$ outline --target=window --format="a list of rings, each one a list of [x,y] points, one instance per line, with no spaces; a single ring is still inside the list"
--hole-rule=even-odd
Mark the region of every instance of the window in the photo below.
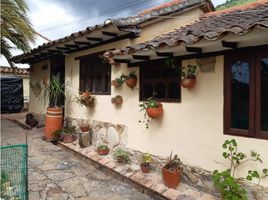
[[[107,63],[104,62],[100,57],[96,56],[87,56],[89,57],[84,57],[80,59],[80,91],[84,91],[88,90],[88,91],[93,93],[94,94],[105,94],[109,95],[111,92],[111,85],[110,87],[111,79],[111,65]]]
[[[225,134],[244,136],[251,137],[268,139],[268,46],[249,51],[244,50],[239,52],[225,55],[225,72],[224,111],[224,129]]]
[[[140,100],[145,100],[155,94],[155,99],[163,102],[180,102],[181,96],[180,75],[178,71],[179,67],[179,61],[176,61],[177,64],[176,69],[172,68],[166,64],[166,60],[154,60],[156,61],[151,61],[141,65],[140,70],[140,86],[141,90],[140,91]]]

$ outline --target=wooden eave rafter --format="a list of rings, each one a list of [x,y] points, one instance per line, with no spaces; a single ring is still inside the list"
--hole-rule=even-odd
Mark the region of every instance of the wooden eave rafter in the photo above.
[[[55,52],[55,54],[67,54],[87,49],[96,47],[110,43],[118,41],[124,39],[131,38],[129,39],[135,38],[139,36],[140,32],[137,27],[127,29],[129,28],[124,28],[118,29],[120,28],[116,27],[117,33],[115,33],[114,29],[111,33],[111,31],[102,31],[100,32],[101,34],[97,36],[90,34],[87,36],[84,35],[80,38],[84,38],[84,40],[68,41],[69,42],[64,44],[64,43],[53,46],[49,48],[43,53],[37,52],[29,55],[29,57],[27,56],[20,60],[20,62],[25,63],[29,62],[30,63],[49,58],[49,56],[53,56]],[[32,59],[30,56],[33,56]]]

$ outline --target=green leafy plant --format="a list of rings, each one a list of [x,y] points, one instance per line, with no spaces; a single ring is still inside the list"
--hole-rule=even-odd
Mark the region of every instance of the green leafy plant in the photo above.
[[[244,153],[238,151],[238,145],[235,139],[226,140],[222,146],[223,150],[222,157],[230,161],[230,163],[226,170],[219,172],[218,170],[214,170],[212,177],[215,185],[217,189],[221,192],[222,198],[225,200],[244,200],[248,199],[246,191],[239,186],[238,180],[243,178],[235,178],[235,173],[238,167],[247,162],[251,161],[258,162],[262,163],[260,156],[256,151],[251,151],[249,159]],[[263,176],[258,171],[254,170],[249,170],[246,179],[250,181],[254,178],[257,178],[259,181],[263,178],[268,176],[268,170],[263,168]]]
[[[166,166],[165,164],[165,168],[170,170],[174,170],[178,168],[180,168],[183,163],[182,162],[176,153],[172,158],[173,151],[172,153],[171,151],[171,153],[168,160]]]
[[[77,134],[76,129],[76,127],[75,126],[71,126],[69,127],[65,127],[62,129],[62,133],[60,134],[65,135],[76,135]]]
[[[213,181],[215,186],[221,193],[223,200],[248,200],[246,190],[242,189],[240,185],[238,184],[236,179],[232,176],[231,175],[230,171],[229,169],[222,172],[220,172],[217,170],[216,169],[213,173]]]
[[[103,144],[98,146],[98,150],[105,150],[109,149],[108,145],[107,144]]]
[[[65,84],[62,84],[60,80],[59,76],[52,76],[50,82],[44,88],[44,98],[48,97],[49,99],[49,103],[50,107],[55,107],[59,106],[59,99],[66,98],[65,93],[66,87],[65,89]]]
[[[116,87],[119,87],[123,85],[125,81],[125,75],[122,75],[118,78],[114,78],[116,79],[112,80],[111,84]]]
[[[113,155],[114,159],[115,159],[120,163],[124,163],[126,164],[130,162],[131,161],[130,157],[130,153],[127,151],[120,148],[117,148],[114,153]]]
[[[141,164],[149,165],[150,162],[151,164],[152,159],[152,155],[150,153],[146,153],[142,155],[142,159]]]
[[[181,71],[181,75],[182,79],[196,79],[196,76],[198,72],[198,67],[194,65],[189,65],[188,63],[187,67],[182,67]]]
[[[130,72],[126,77],[125,75],[125,79],[127,79],[132,78],[137,79],[137,77],[135,73],[135,71]]]
[[[144,123],[147,130],[149,127],[149,125],[150,119],[146,112],[147,108],[157,108],[163,105],[152,98],[154,98],[154,96],[149,98],[148,97],[147,101],[142,102],[139,106],[141,108],[140,111],[144,111],[144,116],[143,120],[139,120],[139,123]]]
[[[93,107],[95,104],[96,98],[97,97],[93,95],[88,91],[84,91],[86,92],[80,92],[80,95],[79,96],[75,96],[74,98],[74,102],[78,103],[80,106]]]

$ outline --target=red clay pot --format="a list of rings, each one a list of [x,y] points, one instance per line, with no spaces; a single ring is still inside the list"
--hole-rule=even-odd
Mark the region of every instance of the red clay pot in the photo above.
[[[137,78],[127,78],[129,79],[125,79],[127,80],[125,81],[127,86],[133,89],[136,85],[137,83]]]
[[[150,169],[150,167],[149,163],[142,163],[140,164],[141,170],[143,173],[149,173]]]
[[[119,156],[121,157],[117,157],[117,162],[120,163],[124,163],[125,160],[123,156]]]
[[[196,84],[196,79],[184,78],[186,79],[183,79],[181,83],[182,87],[190,89],[194,87]]]
[[[99,155],[107,155],[109,153],[109,149],[107,149],[101,150],[103,149],[99,149],[97,150]]]
[[[63,112],[62,108],[54,107],[52,108],[47,108],[46,116],[45,129],[45,136],[46,140],[53,140],[54,136],[53,133],[56,131],[61,129],[63,125]]]
[[[163,107],[161,103],[158,103],[158,107],[154,108],[147,108],[146,111],[148,116],[152,118],[158,118],[162,116],[163,114]]]
[[[81,125],[80,128],[82,132],[88,132],[89,130],[89,125]]]
[[[62,141],[65,143],[71,143],[75,141],[76,139],[77,138],[73,135],[67,134],[62,136]]]
[[[166,167],[165,165],[162,169],[163,178],[165,185],[169,187],[174,189],[179,185],[181,178],[181,170],[178,168],[177,168],[174,170],[170,170],[166,168]]]
[[[122,84],[121,84],[115,80],[112,80],[111,82],[111,86],[112,85],[116,88],[118,88],[122,86]]]

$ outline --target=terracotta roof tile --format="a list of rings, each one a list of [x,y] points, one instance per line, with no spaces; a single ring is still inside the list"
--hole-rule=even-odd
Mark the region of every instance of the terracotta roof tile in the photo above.
[[[174,0],[174,1],[161,5],[158,8],[154,8],[150,11],[148,10],[142,14],[134,16],[123,18],[116,19],[107,24],[102,24],[88,27],[84,30],[79,31],[71,34],[62,38],[49,42],[43,44],[33,49],[26,53],[14,57],[11,59],[15,62],[19,62],[25,58],[25,56],[29,56],[51,47],[67,42],[91,33],[98,30],[103,29],[109,26],[124,27],[130,27],[137,26],[143,23],[154,19],[158,17],[158,16],[171,14],[175,12],[179,12],[189,8],[196,7],[194,6],[207,7],[208,12],[215,9],[209,0]]]
[[[135,45],[124,49],[107,52],[106,56],[120,55],[120,53],[127,54],[131,51],[133,53],[145,49],[152,47],[156,49],[161,47],[166,46],[172,47],[178,45],[182,42],[189,44],[193,44],[203,38],[210,40],[216,40],[220,38],[225,34],[230,32],[236,35],[242,35],[246,33],[256,26],[260,26],[268,29],[268,0],[258,2],[229,9],[208,13],[204,15],[194,22],[178,29],[140,44]]]
[[[29,68],[16,68],[18,67],[14,68],[15,72],[14,74],[21,75],[29,75]],[[0,66],[0,69],[1,73],[13,73],[13,69],[10,67],[4,66]]]

